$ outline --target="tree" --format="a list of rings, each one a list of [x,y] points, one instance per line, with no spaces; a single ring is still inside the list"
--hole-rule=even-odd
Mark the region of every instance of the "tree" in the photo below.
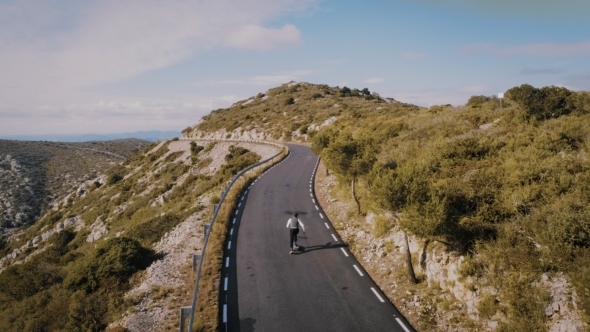
[[[544,120],[558,117],[562,115],[571,113],[575,109],[573,100],[570,97],[572,93],[566,88],[554,86],[549,86],[539,89],[527,84],[509,89],[506,93],[507,97],[513,100],[524,110],[530,115],[540,120]]]
[[[368,173],[371,169],[376,160],[377,149],[372,139],[368,138],[354,139],[349,131],[340,134],[336,140],[326,148],[321,153],[327,167],[334,171],[337,175],[350,182],[351,186],[351,193],[357,209],[357,213],[360,213],[360,205],[355,192],[355,183],[358,177]]]

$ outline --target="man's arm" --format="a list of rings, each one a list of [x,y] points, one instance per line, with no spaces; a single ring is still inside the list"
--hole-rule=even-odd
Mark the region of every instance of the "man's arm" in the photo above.
[[[304,224],[300,221],[302,220],[298,219],[298,223],[300,224],[303,231],[303,233],[305,233],[305,229]]]

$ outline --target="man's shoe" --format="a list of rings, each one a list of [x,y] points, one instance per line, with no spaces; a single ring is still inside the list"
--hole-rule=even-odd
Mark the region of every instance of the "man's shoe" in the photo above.
[[[290,254],[292,254],[293,253],[292,249],[289,253]]]

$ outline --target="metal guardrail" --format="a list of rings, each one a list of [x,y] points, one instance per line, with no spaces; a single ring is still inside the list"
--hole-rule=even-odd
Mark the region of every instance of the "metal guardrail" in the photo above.
[[[284,151],[281,151],[275,155],[259,163],[250,166],[236,174],[224,189],[219,203],[214,205],[214,213],[210,224],[204,224],[204,234],[205,238],[202,250],[200,255],[197,254],[193,255],[193,271],[195,270],[197,260],[199,263],[196,272],[197,273],[194,287],[192,303],[191,306],[181,307],[180,310],[180,332],[186,331],[190,332],[194,323],[194,318],[198,294],[198,284],[200,280],[200,275],[210,233],[221,206],[222,205],[229,190],[238,179],[247,172],[272,160],[280,155]],[[254,143],[269,144],[284,148],[285,146],[273,142],[259,141],[253,140],[251,141],[225,140],[188,139],[184,138],[181,140],[200,141],[218,141],[231,142]],[[189,323],[185,330],[185,325],[186,315],[190,312]]]

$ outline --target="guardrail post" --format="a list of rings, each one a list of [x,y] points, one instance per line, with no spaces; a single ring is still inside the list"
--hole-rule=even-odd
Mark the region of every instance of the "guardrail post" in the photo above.
[[[210,231],[211,225],[207,224],[202,225],[204,226],[204,235],[207,236],[207,233]]]
[[[180,324],[179,331],[182,332],[190,332],[191,328],[190,326],[189,326],[185,328],[185,322],[187,317],[190,316],[191,311],[192,307],[190,306],[180,307]]]
[[[193,259],[192,268],[194,272],[196,272],[197,266],[197,260],[198,262],[201,258],[201,255],[199,254],[195,254],[193,255]]]
[[[214,204],[214,208],[213,212],[215,215],[215,213],[219,207],[219,204]],[[223,195],[222,196],[223,198]]]

